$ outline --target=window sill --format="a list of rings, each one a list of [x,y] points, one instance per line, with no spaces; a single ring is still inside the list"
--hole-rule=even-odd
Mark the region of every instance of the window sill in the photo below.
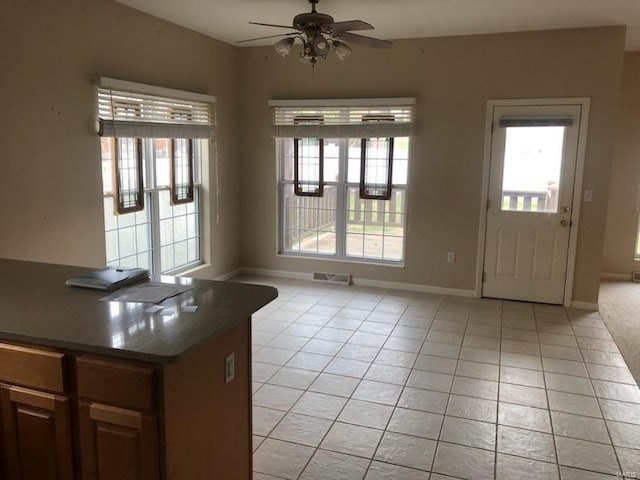
[[[318,261],[342,263],[365,265],[379,267],[405,268],[405,261],[399,262],[380,261],[363,259],[340,258],[324,256],[317,256],[300,254],[286,253],[278,253],[276,257],[291,259],[295,259],[309,261]]]
[[[181,277],[184,276],[189,276],[208,266],[209,265],[201,261],[197,263],[193,263],[165,274],[162,275],[175,276]]]

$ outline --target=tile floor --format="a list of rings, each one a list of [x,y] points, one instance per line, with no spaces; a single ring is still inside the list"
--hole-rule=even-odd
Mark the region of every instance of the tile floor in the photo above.
[[[254,480],[343,480],[548,479],[581,480],[640,478],[640,391],[598,313],[517,302],[476,299],[353,286],[347,287],[269,277],[242,276],[235,280],[273,285],[279,289],[279,298],[256,313],[253,322],[253,376]]]

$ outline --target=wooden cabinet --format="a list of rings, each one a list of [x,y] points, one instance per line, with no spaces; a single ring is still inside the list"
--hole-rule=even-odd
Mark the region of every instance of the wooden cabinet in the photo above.
[[[80,461],[83,480],[155,480],[159,478],[157,421],[155,416],[90,402],[81,401],[79,405]]]
[[[79,402],[79,444],[82,480],[158,480],[159,464],[158,452],[159,444],[156,409],[156,371],[153,367],[94,358],[79,357],[76,361],[77,391]]]
[[[0,468],[0,475],[4,474],[7,480],[68,480],[74,478],[74,470],[72,445],[70,400],[65,394],[65,354],[6,344],[0,344],[0,413],[3,451],[0,455],[4,468]]]
[[[250,480],[252,471],[251,432],[250,323],[248,318],[235,327],[183,355],[174,363],[146,363],[71,352],[55,352],[0,343],[0,480]],[[225,375],[226,360],[231,354],[235,358],[235,375],[231,381]]]
[[[6,446],[4,458],[8,480],[68,480],[73,478],[73,461],[69,401],[66,397],[3,384],[0,387],[0,408],[2,415],[3,446]]]
[[[65,354],[20,346],[0,343],[0,381],[11,384],[15,384],[40,390],[62,393],[65,391]]]
[[[134,410],[147,411],[156,411],[157,388],[156,383],[156,369],[151,366],[92,358],[78,357],[76,363],[78,398],[87,399],[101,403]]]

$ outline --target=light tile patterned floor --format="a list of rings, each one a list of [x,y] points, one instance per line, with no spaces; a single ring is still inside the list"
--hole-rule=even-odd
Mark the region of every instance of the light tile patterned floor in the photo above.
[[[235,280],[269,284],[279,288],[279,298],[255,314],[253,322],[254,438],[254,480],[345,480],[544,479],[585,480],[626,478],[640,478],[640,391],[598,313],[517,302],[465,298],[373,288],[337,286],[268,277],[241,276]]]

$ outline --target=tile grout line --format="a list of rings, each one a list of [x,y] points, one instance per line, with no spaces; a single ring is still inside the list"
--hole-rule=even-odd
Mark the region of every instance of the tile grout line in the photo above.
[[[542,378],[545,390],[545,397],[547,404],[547,413],[550,427],[551,431],[551,435],[554,447],[554,451],[556,459],[556,469],[559,479],[562,478],[560,463],[560,458],[556,438],[554,425],[553,418],[551,414],[551,403],[549,397],[549,390],[547,387],[547,381],[545,373],[544,361],[542,355],[541,347],[540,346],[541,359],[543,371],[542,372]],[[536,331],[539,337],[538,323],[536,313],[534,307],[534,319],[536,323]]]
[[[312,447],[315,449],[309,458],[296,478],[300,479],[309,465],[311,461],[315,456],[320,449],[320,447],[326,438],[329,433],[338,422],[339,417],[353,396],[353,394],[357,389],[364,379],[366,373],[365,371],[363,375],[359,380],[358,384],[354,388],[350,395],[347,398],[344,404],[333,420],[331,424],[316,447]],[[330,360],[320,373],[325,372],[326,367],[332,362]],[[368,469],[373,459],[369,459],[369,466],[366,468]],[[370,362],[370,365],[367,371],[371,366],[374,362]],[[341,452],[340,452],[333,452],[336,453],[345,455]],[[334,354],[333,359],[337,358]],[[349,338],[350,338],[354,335],[352,334]],[[374,311],[372,309],[370,313]],[[335,314],[334,316],[331,318],[335,318]],[[370,315],[368,315],[364,318],[366,318]],[[344,342],[346,346],[347,342]],[[331,449],[326,451],[332,451]],[[376,305],[380,304],[378,302]]]
[[[433,475],[437,455],[440,447],[442,432],[444,427],[444,423],[446,419],[446,415],[453,390],[453,386],[455,381],[457,369],[460,361],[460,356],[462,355],[462,351],[464,340],[464,333],[463,336],[459,351],[456,360],[456,364],[449,389],[447,400],[444,411],[443,416],[438,435],[438,439],[436,440],[436,444],[433,457],[430,468],[431,475]],[[470,312],[470,308],[467,314],[465,326],[465,332],[468,327],[468,323]]]
[[[349,401],[353,399],[354,393],[364,380],[367,373],[373,366],[375,364],[391,366],[399,366],[410,369],[406,379],[404,382],[400,394],[393,405],[394,411],[397,410],[400,399],[408,387],[407,384],[412,373],[416,371],[425,371],[435,373],[440,373],[442,372],[437,372],[435,367],[431,370],[416,369],[416,364],[421,355],[427,355],[442,358],[449,358],[438,355],[431,355],[430,352],[423,351],[425,344],[429,341],[427,337],[433,331],[447,332],[449,330],[440,330],[434,329],[433,324],[438,321],[439,321],[438,314],[442,313],[442,306],[446,304],[441,296],[438,309],[431,319],[431,314],[427,316],[421,316],[424,314],[415,315],[411,315],[425,318],[425,320],[430,320],[430,323],[420,347],[415,352],[407,348],[400,348],[396,349],[392,347],[386,349],[388,350],[401,352],[409,354],[416,354],[411,367],[407,367],[405,363],[400,365],[392,363],[376,362],[385,347],[386,342],[379,347],[374,347],[377,348],[376,356],[371,360],[366,360],[369,364],[367,370],[363,376],[359,377],[358,385],[354,388],[337,417],[332,421],[332,426],[336,423],[337,419],[344,409],[344,408]],[[469,331],[470,325],[482,325],[490,327],[490,323],[478,322],[470,323],[470,318],[467,312],[467,318],[465,321],[465,330],[462,334],[462,343],[459,347],[456,360],[456,366],[453,377],[451,386],[449,390],[449,395],[447,398],[447,403],[445,407],[444,417],[447,415],[446,414],[452,393],[453,382],[457,376],[457,371],[459,367],[464,347],[464,340],[467,335],[472,335]],[[576,348],[569,345],[567,345],[563,342],[559,344],[551,343],[553,339],[548,337],[549,343],[542,341],[538,340],[537,344],[540,360],[543,360],[542,353],[542,342],[546,345],[557,347],[559,347],[558,351],[552,353],[558,353],[558,356],[552,356],[548,358],[566,361],[572,360],[568,358],[563,358],[562,352],[561,348]],[[387,334],[385,334],[387,342],[392,336],[392,334],[399,325],[415,328],[421,328],[413,324],[401,324],[402,318],[404,316],[408,316],[407,311],[409,306],[405,306],[403,312],[398,315],[398,319],[393,324],[393,329]],[[517,368],[521,368],[525,370],[537,371],[543,375],[543,382],[546,393],[547,406],[548,416],[550,413],[549,392],[555,390],[549,390],[545,373],[546,371],[544,367],[540,370],[531,369],[524,367],[514,367]],[[499,400],[500,385],[502,382],[502,373],[501,371],[503,366],[502,361],[502,349],[499,350],[498,375],[498,404]],[[355,332],[360,331],[360,325],[357,329],[351,330],[351,336],[346,341],[341,341],[342,347],[335,354],[329,355],[332,359],[339,358],[345,358],[343,357],[337,357],[338,354],[346,345]],[[562,372],[561,375],[566,375],[577,378],[583,379],[587,379],[593,390],[593,379],[590,372],[588,372],[586,377],[571,375]],[[561,331],[555,330],[547,330],[545,326],[545,331],[542,333],[547,333],[555,335],[565,336],[571,338],[572,336]],[[551,422],[552,434],[554,442],[554,446],[556,451],[556,464],[559,469],[559,461],[557,455],[557,446],[555,443],[555,439],[556,435],[553,426],[553,422]],[[286,365],[274,365],[277,369],[264,384],[266,384],[286,366]],[[579,345],[577,348],[580,354],[581,364],[586,367],[591,362],[586,362],[584,359],[583,350]],[[382,434],[379,440],[373,456],[375,457],[375,452],[379,447],[389,424],[391,417],[390,417],[385,428],[382,430]],[[311,337],[305,337],[307,339],[304,345],[293,351],[296,353],[301,352],[305,345],[315,338],[315,334]],[[593,365],[600,365],[604,367],[623,368],[616,365],[609,365],[603,361],[602,363],[596,363]],[[539,329],[540,327],[540,322],[536,315],[535,322],[535,330],[537,334],[541,332]],[[601,417],[604,418],[601,402],[602,398],[595,396],[598,402]],[[412,340],[416,340],[417,339],[413,336],[408,335],[404,337],[394,336],[393,338]],[[373,311],[372,309],[363,321],[370,321],[385,324],[390,324],[387,322],[379,322],[375,319],[369,320],[367,318]],[[495,336],[473,333],[473,336],[479,336],[485,338],[495,338]],[[501,322],[500,333],[501,331],[500,340],[502,341],[504,325],[501,317]],[[492,365],[491,363],[484,362],[473,359],[470,362]],[[496,465],[494,468],[494,474],[497,467],[497,441],[494,453],[496,456]],[[627,402],[623,400],[616,400],[626,404],[635,405],[635,402]],[[437,390],[431,390],[427,388],[419,387],[415,387],[421,390],[432,391],[437,392]],[[297,319],[293,321],[287,322],[288,325],[285,329],[293,324],[297,323]],[[316,377],[325,371],[326,366],[320,371],[313,371],[317,373]],[[367,470],[371,467],[374,458],[370,458]],[[476,377],[472,376],[468,378],[482,379],[483,378],[480,373]],[[466,304],[468,313],[474,304]],[[444,418],[443,418],[443,424],[441,424],[439,437],[441,436],[444,424]],[[384,295],[375,306],[378,306],[383,303]],[[523,382],[522,384],[515,382],[514,385],[531,386]],[[604,353],[610,353],[604,349],[602,350],[594,350]],[[569,316],[570,326],[573,327],[573,323],[571,318]],[[477,398],[472,395],[462,395],[466,397]],[[413,296],[408,305],[411,305],[411,302],[417,297]],[[388,383],[391,385],[395,385],[384,380],[380,383]],[[631,385],[624,382],[614,382],[626,385]],[[285,412],[284,417],[290,412],[291,408]],[[616,459],[618,462],[618,466],[620,466],[619,460],[616,453]],[[480,348],[487,349],[486,347],[481,346],[479,347],[472,347],[475,348]],[[435,461],[435,451],[434,455],[434,459],[432,462],[432,468]],[[577,339],[577,337],[574,330],[573,337]],[[587,395],[574,394],[587,397],[591,397]],[[283,332],[278,333],[273,336],[276,337]],[[309,387],[308,387],[302,391],[307,392]],[[567,318],[565,314],[558,317],[562,317]],[[550,323],[552,322],[545,321],[542,323]],[[334,314],[332,318],[336,316],[338,314]],[[442,320],[446,322],[450,320]],[[290,349],[282,349],[286,351]],[[290,367],[294,369],[298,367]],[[373,380],[377,382],[381,380]],[[367,399],[363,399],[363,401],[367,401]],[[379,402],[371,402],[376,404]],[[440,344],[440,341],[435,343]],[[274,348],[281,348],[279,347],[271,347]],[[463,377],[463,374],[458,376]],[[296,387],[288,387],[291,388],[298,388]],[[446,345],[453,345],[451,343]],[[502,310],[505,309],[501,306]],[[321,329],[326,327],[322,326]],[[269,434],[274,430],[272,429]],[[394,303],[393,301],[388,303]],[[593,350],[592,348],[587,350]],[[341,375],[339,372],[337,375]],[[569,393],[568,391],[563,393]],[[517,402],[516,405],[520,405]],[[422,411],[421,409],[416,411]],[[574,438],[573,436],[568,438]],[[521,458],[527,458],[526,456]],[[408,408],[412,410],[414,409]]]
[[[496,405],[496,429],[494,451],[494,479],[498,478],[498,452],[499,430],[500,399],[500,393],[502,362],[502,350],[503,328],[504,302],[501,302],[500,315],[500,349],[499,353],[498,376],[498,381]]]
[[[402,389],[395,402],[391,414],[388,419],[380,437],[374,450],[372,456],[368,465],[365,471],[363,478],[366,478],[374,461],[378,461],[375,457],[385,436],[388,431],[389,424],[390,424],[394,414],[398,408],[398,404],[406,388],[406,386],[414,366],[417,361],[418,357],[416,354],[416,357],[412,363],[409,373],[402,386]],[[382,346],[374,359],[371,363],[372,367],[375,361],[375,360],[379,355],[383,348]],[[408,306],[402,311],[406,312]],[[394,324],[394,329],[399,323]],[[401,313],[400,318],[403,317]],[[424,345],[424,339],[422,343]],[[425,337],[426,340],[426,334]]]
[[[613,438],[612,438],[608,423],[606,421],[602,407],[600,401],[600,397],[598,396],[592,380],[591,375],[587,367],[585,362],[583,353],[581,348],[579,348],[580,355],[585,366],[585,370],[587,371],[587,378],[590,385],[593,391],[595,400],[596,400],[600,414],[611,443],[611,447],[614,453],[615,458],[619,469],[616,475],[617,477],[619,473],[622,478],[623,469],[618,454],[616,447],[613,443]],[[570,318],[570,323],[573,332],[573,323]],[[600,321],[604,323],[601,318]]]
[[[284,414],[280,420],[274,425],[269,432],[264,438],[263,443],[262,441],[261,446],[266,440],[270,438],[273,440],[284,441],[296,445],[307,446],[309,445],[305,445],[295,442],[290,442],[288,441],[275,439],[270,436],[273,432],[282,422],[290,413],[296,413],[291,411],[298,402],[303,395],[309,391],[308,388],[312,385],[310,384],[303,392],[300,396],[291,406],[288,410],[286,410]],[[315,454],[319,448],[319,446],[322,442],[335,423],[336,420],[334,419],[331,424],[326,433],[324,434],[317,447],[309,447],[314,449],[314,451],[305,464],[302,469],[298,477],[302,474]],[[309,370],[312,371],[317,372],[316,379],[319,375],[323,373],[325,368],[331,362],[329,361],[321,371]],[[286,364],[286,363],[280,367],[280,368],[274,375],[283,368]],[[315,337],[315,335],[309,338],[309,341]],[[334,314],[329,321],[336,316]],[[345,403],[345,406],[348,401],[348,399]],[[312,417],[315,418],[322,418],[320,417]],[[299,349],[296,354],[300,352]],[[293,388],[291,387],[284,387],[287,388]],[[294,367],[288,367],[291,368],[296,368]],[[314,393],[319,393],[317,392],[311,392]],[[267,406],[263,408],[268,408]],[[335,355],[332,357],[335,358]],[[278,335],[282,333],[280,332]],[[293,323],[295,322],[290,322]],[[271,378],[274,376],[270,377]],[[337,420],[337,415],[336,418]],[[253,456],[253,451],[252,454]]]

